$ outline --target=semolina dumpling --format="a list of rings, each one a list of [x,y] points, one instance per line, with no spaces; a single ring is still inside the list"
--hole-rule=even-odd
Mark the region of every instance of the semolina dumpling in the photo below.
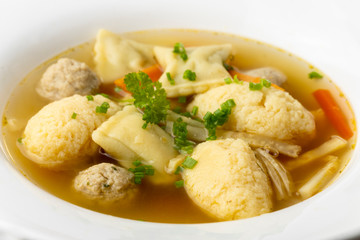
[[[220,220],[233,220],[257,216],[271,211],[273,206],[272,199],[272,189],[270,181],[266,175],[257,164],[257,160],[253,152],[247,143],[239,139],[227,139],[223,140],[208,141],[200,144],[195,148],[191,157],[198,161],[197,165],[192,169],[185,169],[183,173],[184,186],[189,197],[201,208],[206,212]]]
[[[131,72],[135,72],[155,64],[153,50],[153,46],[126,39],[123,38],[109,31],[102,29],[97,34],[94,50],[94,55],[95,69],[98,75],[105,84],[110,83],[117,79],[122,77]]]
[[[295,99],[287,92],[272,87],[263,89],[258,91],[253,91],[249,89],[249,83],[245,82],[241,84],[231,84],[213,88],[205,93],[201,94],[195,96],[193,101],[186,107],[189,112],[194,106],[198,106],[198,116],[202,118],[208,111],[213,112],[227,99],[233,99],[237,105],[233,109],[232,113],[229,117],[229,121],[223,126],[225,129],[256,134],[282,140],[293,140],[300,141],[313,136],[315,133],[315,123],[313,115],[307,110]]]
[[[185,49],[189,58],[185,61],[178,55],[173,53],[173,48],[159,47],[158,46],[154,47],[154,51],[156,59],[164,70],[164,72],[159,80],[166,91],[168,97],[172,97],[185,96],[204,92],[214,87],[224,84],[224,79],[230,77],[230,76],[226,69],[224,68],[223,63],[230,55],[232,48],[232,44],[225,44],[221,45],[213,45],[197,47],[190,47]],[[186,70],[190,70],[196,74],[196,81],[191,81],[183,78],[183,75]],[[172,86],[166,75],[168,72],[176,83]]]
[[[51,103],[45,106],[29,120],[23,134],[22,142],[19,146],[23,153],[31,160],[42,166],[55,170],[62,170],[71,168],[87,160],[98,151],[98,146],[91,138],[91,134],[101,123],[121,109],[122,108],[110,100],[100,95],[93,96],[93,100],[89,101],[86,96],[74,95]],[[97,113],[95,108],[105,102],[109,103],[109,107],[106,113]]]

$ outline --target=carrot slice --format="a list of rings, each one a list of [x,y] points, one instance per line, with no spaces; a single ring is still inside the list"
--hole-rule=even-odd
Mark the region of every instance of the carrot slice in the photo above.
[[[314,90],[313,95],[319,104],[322,109],[324,110],[325,114],[331,123],[337,131],[341,137],[345,138],[343,139],[348,139],[352,137],[353,133],[349,126],[345,117],[339,106],[335,101],[329,90],[323,89],[319,89],[315,91]]]
[[[141,70],[143,72],[147,74],[153,82],[158,81],[163,72],[161,68],[158,64],[156,64]],[[127,91],[125,81],[124,83],[125,76],[114,81],[115,85],[119,87],[125,91],[129,93],[129,91]]]
[[[239,72],[235,70],[229,70],[230,75],[233,77],[236,75],[239,80],[242,80],[247,82],[260,83],[261,78],[260,77],[256,77],[244,74]],[[275,84],[272,83],[271,86],[280,90],[284,91],[284,89]]]

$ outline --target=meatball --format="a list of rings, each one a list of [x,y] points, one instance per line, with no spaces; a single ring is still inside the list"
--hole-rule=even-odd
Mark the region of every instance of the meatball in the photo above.
[[[71,96],[75,94],[83,95],[87,95],[95,93],[95,90],[99,88],[101,82],[92,70],[84,63],[75,61],[75,60],[67,58],[61,58],[54,64],[47,68],[41,79],[37,88],[37,92],[43,97],[52,101]]]
[[[270,67],[262,67],[264,68],[259,68],[247,71],[246,74],[249,75],[257,77],[264,78],[279,86],[281,86],[287,79],[287,77],[280,71],[274,68]]]
[[[315,123],[313,115],[308,111],[296,100],[287,92],[272,87],[263,89],[258,91],[253,91],[249,89],[249,83],[243,81],[243,84],[230,84],[211,89],[205,93],[197,95],[192,102],[188,105],[187,110],[191,111],[194,106],[198,106],[198,117],[203,117],[208,111],[213,112],[220,107],[222,103],[229,99],[233,99],[237,105],[233,109],[228,122],[222,127],[225,129],[262,135],[281,140],[287,140],[302,141],[311,137],[315,134]]]
[[[93,199],[116,200],[124,199],[128,200],[132,199],[135,195],[137,191],[136,187],[133,180],[134,174],[123,168],[110,163],[100,163],[82,171],[77,175],[74,181],[74,185],[75,189],[88,197]]]
[[[103,122],[118,111],[120,107],[110,100],[100,95],[93,96],[91,101],[84,96],[75,95],[70,97],[55,101],[45,106],[35,115],[29,120],[23,134],[22,144],[19,144],[21,150],[28,158],[42,166],[55,170],[61,170],[66,169],[85,161],[97,152],[99,146],[92,141],[91,134]],[[106,113],[96,113],[97,106],[101,106],[105,101],[110,105]]]
[[[273,206],[272,199],[272,188],[268,177],[260,168],[257,164],[257,160],[253,152],[245,142],[239,139],[227,139],[223,140],[208,141],[200,144],[195,148],[191,157],[198,161],[197,165],[192,169],[187,169],[183,170],[184,187],[190,198],[200,207],[206,212],[220,220],[233,220],[252,217],[270,212]]]

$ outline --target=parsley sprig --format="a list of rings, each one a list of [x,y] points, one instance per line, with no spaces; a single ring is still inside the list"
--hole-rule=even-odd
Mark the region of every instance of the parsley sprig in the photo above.
[[[134,103],[135,106],[143,111],[143,116],[142,118],[145,122],[142,127],[145,129],[149,123],[156,124],[166,121],[167,112],[170,107],[170,102],[166,98],[166,93],[162,86],[161,82],[153,82],[147,74],[143,72],[134,73],[126,74],[124,81],[126,85],[127,90],[131,92],[135,100]]]
[[[227,122],[232,109],[236,105],[233,99],[230,99],[222,103],[220,108],[218,109],[213,113],[209,112],[207,112],[203,118],[204,119],[205,127],[208,131],[208,136],[207,140],[216,140],[216,127],[224,125]]]

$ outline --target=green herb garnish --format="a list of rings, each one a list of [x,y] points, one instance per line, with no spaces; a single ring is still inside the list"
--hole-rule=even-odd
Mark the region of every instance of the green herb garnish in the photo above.
[[[323,78],[323,76],[317,72],[315,71],[313,71],[309,73],[308,76],[310,79],[318,79]]]
[[[233,79],[233,81],[237,84],[242,84],[243,82],[242,81],[238,79],[237,75],[235,75]]]
[[[18,138],[17,140],[20,144],[24,143],[22,141],[22,138]]]
[[[103,114],[107,113],[107,111],[110,107],[109,103],[107,102],[103,102],[101,105],[96,107],[96,113],[103,113]]]
[[[182,166],[178,166],[175,171],[174,174],[176,174],[176,175],[183,171],[184,168]]]
[[[106,98],[110,99],[110,96],[107,94],[103,93],[99,93],[95,95],[100,95]]]
[[[224,80],[226,84],[231,84],[232,83],[232,79],[229,77],[227,78],[224,79]]]
[[[133,168],[129,168],[128,170],[133,173],[134,173],[134,183],[137,184],[141,184],[142,180],[145,176],[153,176],[155,172],[154,168],[150,165],[143,165],[142,166],[141,161],[137,160],[133,162],[133,165],[137,167]]]
[[[77,115],[77,113],[73,112],[72,116],[71,117],[72,119],[76,119]]]
[[[261,78],[263,79],[260,79],[260,83],[256,83],[250,82],[249,85],[249,89],[253,91],[261,90],[263,87],[270,88],[272,83],[269,80],[265,79]]]
[[[184,168],[193,169],[198,162],[198,161],[194,159],[189,156],[187,156],[182,164],[182,165]]]
[[[187,137],[188,132],[187,127],[187,123],[182,120],[182,118],[179,118],[174,122],[173,127],[173,135],[175,136],[174,139],[174,148],[178,150],[180,153],[185,154],[190,154],[193,152],[193,148],[195,144],[194,142],[188,140]]]
[[[175,184],[176,188],[180,188],[184,186],[184,180],[179,180],[175,182]]]
[[[171,76],[169,72],[166,72],[166,75],[167,79],[170,83],[170,85],[175,85],[175,81]]]
[[[107,188],[111,186],[110,185],[106,183],[105,184],[104,182],[103,187]]]
[[[186,103],[187,99],[185,96],[182,96],[178,98],[178,102],[181,103]]]
[[[135,160],[132,164],[135,166],[137,166],[141,165],[141,161],[139,160]]]
[[[192,115],[195,116],[197,115],[199,107],[198,109],[198,106],[194,106],[191,112]]]
[[[179,54],[181,58],[185,61],[188,59],[188,56],[185,49],[184,45],[181,43],[176,43],[174,46],[173,53],[178,54]]]
[[[224,125],[228,120],[228,118],[231,113],[232,108],[236,105],[233,99],[230,99],[222,103],[220,108],[215,111],[214,113],[208,112],[207,112],[203,118],[204,120],[205,127],[208,131],[208,136],[207,140],[214,140],[217,138],[216,135],[216,127]]]
[[[87,95],[86,97],[88,101],[93,101],[94,99],[92,95]]]
[[[188,69],[186,70],[185,71],[183,75],[183,78],[188,80],[191,81],[195,81],[196,79],[196,73]]]
[[[166,93],[162,86],[160,82],[153,82],[147,74],[143,72],[136,73],[130,73],[125,76],[125,80],[126,87],[132,94],[135,100],[134,103],[135,106],[143,111],[143,116],[142,118],[145,122],[142,127],[145,129],[149,123],[156,124],[166,121],[167,112],[170,107],[170,103],[166,97]]]

